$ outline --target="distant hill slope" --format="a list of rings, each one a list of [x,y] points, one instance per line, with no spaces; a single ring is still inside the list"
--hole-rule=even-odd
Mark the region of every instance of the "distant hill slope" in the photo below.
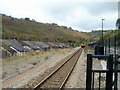
[[[102,36],[102,31],[100,30],[91,30],[93,31],[88,33],[99,38]]]
[[[120,36],[120,30],[111,30],[107,31],[104,35],[104,38],[107,38],[112,37],[116,35],[116,36]]]
[[[59,26],[53,23],[54,24],[44,24],[39,22],[28,20],[14,19],[16,18],[6,16],[2,16],[2,38],[4,39],[8,39],[15,38],[15,37],[19,40],[29,40],[29,41],[33,40],[38,41],[42,41],[46,42],[47,41],[60,42],[64,42],[75,41],[79,43],[80,42],[83,40],[85,40],[89,39],[90,35],[89,34],[76,31],[75,31],[70,28],[68,28],[64,26]]]

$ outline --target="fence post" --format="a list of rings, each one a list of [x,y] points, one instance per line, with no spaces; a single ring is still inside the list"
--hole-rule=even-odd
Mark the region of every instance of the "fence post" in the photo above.
[[[114,50],[115,58],[114,69],[117,70],[117,64],[118,66],[117,61],[118,56],[116,54],[116,42],[117,44],[116,39],[116,34],[114,37]],[[117,90],[117,72],[115,72],[114,75],[114,90]]]
[[[114,49],[114,54],[116,54],[116,34],[114,38],[115,39],[114,46],[115,44]]]
[[[105,39],[105,45],[104,43],[105,47],[105,56],[107,53],[107,39]]]
[[[108,40],[108,45],[109,49],[108,53],[110,54],[110,37]]]
[[[87,54],[87,68],[86,81],[86,90],[91,90],[91,86],[92,74],[92,54]]]
[[[118,76],[117,72],[115,72],[114,75],[114,90],[117,90],[117,80]],[[118,55],[115,55],[115,59],[114,68],[116,71],[118,69],[118,62],[117,64]]]
[[[113,55],[109,55],[108,62],[107,61],[108,65],[107,63],[108,67],[108,72],[106,74],[106,90],[112,90],[112,86],[113,76]]]

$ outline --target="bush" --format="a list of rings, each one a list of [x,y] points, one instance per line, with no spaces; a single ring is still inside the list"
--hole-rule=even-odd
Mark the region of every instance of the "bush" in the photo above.
[[[45,60],[49,59],[48,55],[47,57],[46,55]]]

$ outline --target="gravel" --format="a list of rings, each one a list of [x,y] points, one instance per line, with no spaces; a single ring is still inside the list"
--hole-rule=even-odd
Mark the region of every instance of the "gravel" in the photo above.
[[[85,80],[86,76],[85,78],[86,70],[86,62],[85,64],[86,60],[86,59],[84,51],[81,53],[81,55],[74,69],[67,82],[64,87],[65,88],[85,88]]]
[[[72,53],[79,48],[73,48],[71,49],[53,50],[54,51],[46,52],[42,52],[41,54],[33,55],[29,57],[17,58],[17,60],[15,60],[5,61],[3,64],[3,72],[2,77],[4,81],[2,83],[4,87],[15,88],[33,88],[38,82],[39,81],[38,78],[41,77],[41,81],[48,73],[49,75],[50,70],[53,70],[56,66],[60,64],[60,63],[57,62],[61,61],[65,56],[67,59],[68,54],[70,55]],[[87,58],[85,52],[82,52],[82,53],[72,73],[64,87],[65,88],[85,88],[86,86],[86,62]],[[101,61],[96,59],[94,60],[93,61],[93,68],[96,69],[102,69]],[[98,83],[97,82],[98,78],[98,74],[96,74],[95,77],[95,83]],[[49,72],[45,74],[42,74],[46,72]],[[36,62],[37,62],[37,64],[33,63]],[[96,84],[96,88],[97,86],[97,84]],[[0,85],[1,87],[1,83]]]
[[[52,67],[46,69],[48,70],[45,70],[45,72],[38,74],[39,75],[31,79],[27,82],[28,83],[24,85],[20,88],[32,88],[36,86],[42,79],[43,81],[43,77],[44,78],[47,76],[59,66],[67,60],[68,57],[69,59],[69,55],[71,55],[74,51],[70,53],[64,57],[60,59],[61,60],[52,66]]]
[[[18,88],[26,84],[27,84],[28,81],[34,77],[35,77],[47,70],[49,68],[53,66],[58,62],[64,57],[68,55],[68,53],[70,53],[76,50],[78,48],[70,48],[68,49],[61,49],[53,50],[45,52],[35,52],[38,54],[28,55],[30,56],[25,55],[27,56],[17,57],[13,58],[13,60],[10,59],[10,60],[3,61],[3,67],[2,72],[3,70],[2,77],[2,81],[4,81],[0,83],[0,86],[4,85],[2,86],[5,88]]]
[[[65,88],[78,88],[81,89],[79,88],[84,89],[86,88],[86,67],[87,57],[85,52],[83,51],[74,69],[72,73],[64,87]],[[93,69],[102,69],[101,62],[100,60],[94,59],[93,62]],[[96,75],[95,79],[96,83],[98,79],[98,75]]]

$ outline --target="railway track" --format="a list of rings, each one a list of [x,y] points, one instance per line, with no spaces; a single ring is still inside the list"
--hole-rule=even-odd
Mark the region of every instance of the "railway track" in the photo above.
[[[72,72],[80,56],[82,51],[82,48],[81,48],[78,50],[73,54],[71,55],[73,56],[71,56],[62,64],[50,74],[45,78],[37,85],[32,89],[34,90],[47,89],[50,88],[48,89],[58,88],[56,89],[60,88],[58,89],[61,90],[65,84],[67,80]]]

